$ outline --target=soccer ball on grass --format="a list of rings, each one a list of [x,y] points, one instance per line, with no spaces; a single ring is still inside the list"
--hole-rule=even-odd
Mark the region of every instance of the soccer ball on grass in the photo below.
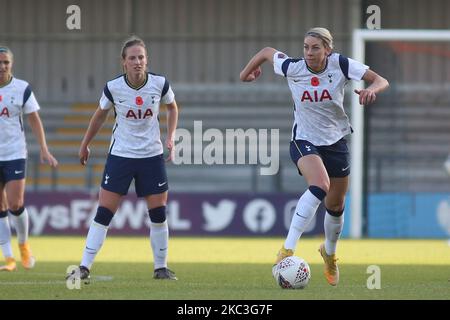
[[[311,271],[309,266],[307,262],[303,259],[299,257],[295,256],[290,256],[285,258],[273,267],[273,275],[277,283],[281,288],[286,289],[301,289],[305,288],[308,284],[310,280],[311,276]]]

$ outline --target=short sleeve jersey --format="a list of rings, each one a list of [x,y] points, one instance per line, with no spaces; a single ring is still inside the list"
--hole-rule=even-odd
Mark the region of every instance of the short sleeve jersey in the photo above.
[[[1,132],[0,147],[0,161],[7,161],[19,159],[26,159],[27,155],[26,141],[24,132],[23,121],[23,114],[27,114],[38,111],[40,107],[35,97],[29,84],[25,81],[13,77],[9,83],[0,88],[0,128]]]
[[[112,80],[107,82],[100,100],[100,108],[106,110],[114,107],[115,115],[115,123],[113,129],[109,152],[113,155],[129,158],[143,158],[152,157],[163,153],[163,147],[160,138],[159,116],[160,103],[169,104],[173,102],[175,98],[174,94],[168,82],[165,77],[148,72],[146,82],[138,88],[132,87],[124,74]]]
[[[306,140],[315,145],[320,146],[333,144],[352,131],[348,117],[343,107],[344,89],[349,80],[361,80],[369,66],[343,56],[337,53],[333,53],[328,56],[326,66],[323,71],[316,73],[307,66],[304,59],[294,59],[281,52],[275,52],[273,59],[275,73],[286,77],[294,103],[294,121],[292,133],[292,140]]]

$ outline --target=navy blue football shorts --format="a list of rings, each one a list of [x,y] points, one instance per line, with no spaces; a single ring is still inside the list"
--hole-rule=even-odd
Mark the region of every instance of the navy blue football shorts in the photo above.
[[[123,195],[127,194],[132,181],[134,178],[137,197],[143,197],[149,195],[162,193],[168,190],[168,182],[163,154],[147,158],[126,158],[109,154],[106,162],[101,185],[103,189]]]
[[[349,152],[346,140],[343,138],[329,146],[316,146],[305,140],[294,140],[290,142],[290,151],[291,159],[297,167],[298,160],[302,157],[311,154],[315,154],[321,157],[329,177],[347,177],[350,173]],[[301,175],[300,169],[299,174]]]
[[[0,162],[0,181],[3,185],[12,180],[20,180],[25,178],[26,172],[26,160],[24,159],[15,159],[17,160],[1,161]]]

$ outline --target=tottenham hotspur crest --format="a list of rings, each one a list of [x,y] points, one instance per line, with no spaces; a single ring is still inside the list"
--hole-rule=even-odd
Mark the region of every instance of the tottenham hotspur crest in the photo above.
[[[332,75],[330,72],[328,75],[329,83],[332,83]]]

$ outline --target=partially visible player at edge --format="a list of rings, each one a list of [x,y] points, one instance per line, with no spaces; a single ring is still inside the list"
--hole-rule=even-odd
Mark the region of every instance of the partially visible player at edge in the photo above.
[[[29,84],[25,81],[15,78],[12,73],[13,61],[13,54],[10,49],[4,46],[0,46],[0,128],[1,132],[0,147],[0,245],[7,264],[0,266],[0,271],[13,271],[17,268],[11,245],[11,233],[8,215],[12,218],[17,234],[22,266],[26,269],[32,269],[35,264],[35,259],[32,254],[28,240],[29,226],[29,219],[27,210],[24,204],[25,183],[27,150],[22,117],[26,114],[31,128],[40,146],[40,159],[42,163],[46,162],[53,167],[57,167],[57,161],[48,150],[43,127],[38,112],[40,107]]]
[[[314,216],[319,205],[325,199],[326,212],[324,222],[325,242],[320,245],[319,251],[325,263],[324,271],[326,279],[330,285],[336,286],[339,281],[339,270],[337,265],[336,248],[344,222],[343,212],[346,193],[348,189],[350,168],[348,148],[344,137],[352,131],[348,117],[343,109],[344,89],[349,80],[364,80],[370,84],[367,88],[355,91],[359,96],[360,105],[367,105],[376,101],[376,95],[389,87],[388,81],[361,63],[333,51],[333,37],[327,29],[318,27],[309,30],[304,36],[304,58],[294,59],[273,48],[267,47],[258,52],[249,62],[241,72],[240,79],[246,82],[253,81],[261,75],[260,65],[267,61],[273,64],[275,73],[286,77],[294,102],[294,122],[290,147],[291,158],[297,167],[300,174],[304,176],[309,187],[299,200],[284,244],[278,253],[276,263],[293,254],[299,239]]]
[[[113,108],[115,112],[115,122],[99,195],[99,204],[96,215],[87,235],[86,244],[79,268],[67,276],[90,279],[90,271],[96,255],[100,249],[106,237],[108,227],[121,201],[122,196],[127,194],[132,180],[134,179],[137,196],[145,198],[151,223],[150,228],[150,241],[154,259],[154,271],[153,278],[177,280],[175,274],[167,268],[168,242],[168,225],[166,219],[166,207],[168,195],[168,184],[161,140],[158,115],[161,103],[166,105],[168,114],[166,147],[170,151],[166,161],[171,161],[174,153],[174,140],[178,117],[178,110],[173,91],[165,77],[147,72],[148,60],[147,50],[143,41],[135,36],[125,42],[122,49],[122,63],[125,74],[107,82],[97,109],[92,118],[79,150],[79,157],[82,165],[86,165],[90,154],[89,145],[107,118],[108,112]]]

